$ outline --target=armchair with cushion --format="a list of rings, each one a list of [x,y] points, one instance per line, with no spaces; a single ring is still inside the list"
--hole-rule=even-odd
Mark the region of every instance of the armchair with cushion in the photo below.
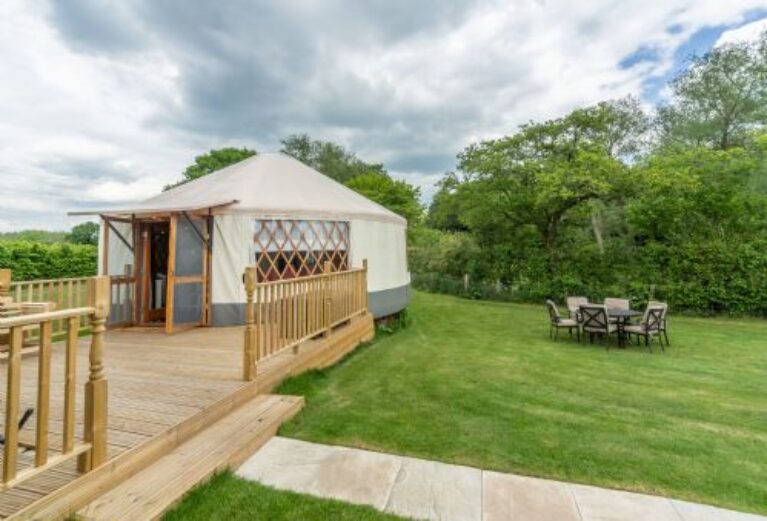
[[[571,336],[574,328],[578,336],[578,340],[580,341],[580,331],[578,322],[572,318],[562,318],[556,305],[551,299],[546,301],[550,319],[550,339],[552,335],[555,340],[558,338],[558,331],[563,328],[568,329]]]
[[[589,304],[580,306],[581,326],[582,333],[588,332],[590,337],[590,341],[593,342],[594,335],[597,334],[608,340],[610,334],[617,331],[617,325],[609,320],[606,305]]]
[[[665,310],[664,306],[658,305],[648,305],[643,316],[642,320],[639,324],[627,325],[624,329],[627,334],[645,338],[645,344],[651,352],[652,350],[651,343],[654,337],[658,337],[662,350],[665,350],[661,330],[661,325]]]
[[[579,314],[579,310],[581,305],[589,305],[588,297],[578,296],[571,296],[566,298],[566,304],[569,311],[570,317],[580,321]]]

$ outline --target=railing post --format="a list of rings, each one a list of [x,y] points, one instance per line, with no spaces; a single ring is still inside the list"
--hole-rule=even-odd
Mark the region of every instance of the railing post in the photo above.
[[[256,338],[254,304],[254,295],[256,288],[256,267],[247,267],[243,276],[246,293],[246,326],[244,334],[243,373],[244,380],[249,381],[254,380],[257,372],[256,357]]]
[[[328,337],[331,330],[332,318],[331,320],[332,312],[332,298],[328,289],[330,278],[326,276],[322,278],[322,289],[323,323],[323,337]],[[332,265],[330,261],[325,261],[323,265],[323,275],[329,275],[332,271]]]
[[[0,297],[7,297],[10,295],[10,291],[11,277],[12,273],[10,269],[0,269]]]
[[[107,458],[107,417],[108,407],[107,403],[108,393],[107,381],[104,375],[103,357],[105,324],[109,314],[110,300],[110,280],[108,276],[99,276],[92,279],[89,285],[89,306],[96,308],[91,317],[91,342],[89,354],[89,378],[85,387],[84,428],[83,437],[84,443],[91,443],[91,449],[79,457],[78,467],[81,472],[85,472],[95,469],[105,462]]]
[[[362,288],[363,302],[364,310],[368,312],[368,303],[369,305],[368,298],[369,298],[368,293],[368,287],[367,283],[368,273],[368,259],[364,258],[362,262],[363,271],[362,278]]]

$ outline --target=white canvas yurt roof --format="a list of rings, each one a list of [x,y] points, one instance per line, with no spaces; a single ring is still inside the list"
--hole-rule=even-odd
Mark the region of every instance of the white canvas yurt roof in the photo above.
[[[213,214],[245,214],[262,218],[293,218],[343,220],[358,219],[406,225],[405,219],[293,158],[282,154],[259,154],[203,177],[171,189],[135,205],[83,212],[73,212],[73,216],[83,214],[136,215],[189,210],[210,209]]]

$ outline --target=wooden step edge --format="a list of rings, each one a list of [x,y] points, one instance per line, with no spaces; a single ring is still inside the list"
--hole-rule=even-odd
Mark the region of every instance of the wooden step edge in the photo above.
[[[11,520],[44,519],[64,519],[92,500],[135,474],[160,457],[251,399],[257,397],[259,389],[257,381],[245,383],[234,392],[163,432],[122,453],[95,470],[83,475],[57,490],[34,502],[7,518]]]
[[[362,316],[353,318],[348,325],[336,330],[325,339],[319,340],[319,344],[302,352],[290,362],[287,371],[280,369],[261,374],[253,382],[246,382],[235,391],[210,406],[161,433],[124,452],[97,469],[74,480],[68,484],[27,506],[6,519],[10,520],[45,519],[64,519],[108,490],[112,489],[208,426],[261,393],[271,392],[285,379],[311,369],[324,367],[333,363],[365,341],[371,339],[374,334],[373,316],[368,313]],[[328,354],[323,352],[329,346],[343,352],[329,359]]]
[[[209,427],[161,458],[114,489],[78,511],[76,519],[96,521],[128,519],[132,520],[159,519],[165,512],[182,499],[189,490],[210,478],[215,472],[238,467],[276,434],[281,424],[291,419],[305,404],[302,396],[270,395],[266,405],[257,411],[244,411],[248,404],[232,412],[223,420],[229,424],[218,423]],[[221,436],[222,432],[232,431],[231,444],[218,447],[215,452],[202,452],[203,456],[190,465],[179,461],[189,457],[189,452],[202,453],[197,445],[210,443],[206,438]],[[138,496],[135,491],[146,487],[146,482],[156,481],[161,478],[162,483],[149,490],[143,490]],[[168,477],[166,482],[163,475],[167,472],[173,472],[172,468],[184,468],[183,475]],[[115,511],[114,501],[124,501],[130,497],[139,499],[134,503],[127,501]],[[255,418],[269,418],[266,422],[256,426],[252,425]]]

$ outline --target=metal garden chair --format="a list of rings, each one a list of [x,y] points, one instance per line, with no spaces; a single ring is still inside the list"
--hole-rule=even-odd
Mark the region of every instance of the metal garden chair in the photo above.
[[[607,307],[604,305],[589,304],[580,306],[581,324],[581,329],[583,333],[589,332],[590,341],[593,343],[594,334],[602,336],[605,340],[609,340],[610,334],[617,331],[617,325],[611,322],[607,313]],[[607,349],[609,349],[609,342],[607,342]]]
[[[630,335],[637,335],[638,339],[643,336],[645,340],[645,345],[652,352],[651,342],[656,335],[660,343],[661,349],[665,351],[661,327],[665,311],[665,307],[658,305],[648,305],[644,314],[642,321],[638,324],[625,326],[625,332]]]
[[[580,330],[578,321],[572,318],[562,318],[556,305],[551,299],[546,301],[550,319],[550,338],[554,338],[555,341],[558,337],[558,331],[564,328],[568,330],[571,337],[574,328],[576,331],[578,340],[580,341]]]

